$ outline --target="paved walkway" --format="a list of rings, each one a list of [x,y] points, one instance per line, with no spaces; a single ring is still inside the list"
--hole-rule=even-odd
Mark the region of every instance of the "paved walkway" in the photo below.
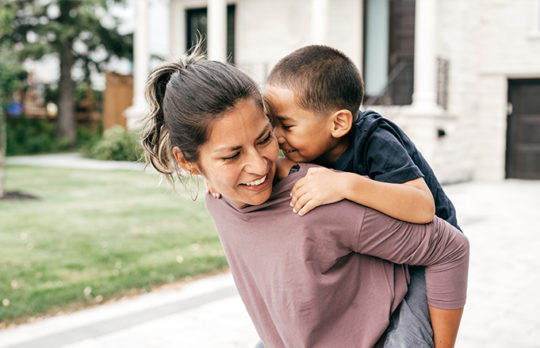
[[[444,187],[457,207],[460,224],[472,243],[468,301],[456,347],[461,348],[540,348],[540,212],[540,181],[507,180],[503,182],[474,182]],[[159,347],[216,348],[252,347],[257,340],[255,331],[236,292],[230,275],[226,274],[192,282],[176,290],[161,291],[34,323],[0,331],[0,347],[34,348],[59,347],[79,348],[116,347]],[[100,163],[101,169],[106,169],[108,163]],[[33,156],[33,164],[42,161]],[[72,160],[64,156],[64,164]]]
[[[85,158],[81,157],[79,153],[65,153],[61,154],[52,154],[28,156],[13,156],[7,158],[7,165],[26,165],[63,168],[75,168],[95,170],[134,170],[141,171],[145,170],[145,166],[143,163],[119,161],[104,161]],[[147,168],[146,170],[151,170]]]

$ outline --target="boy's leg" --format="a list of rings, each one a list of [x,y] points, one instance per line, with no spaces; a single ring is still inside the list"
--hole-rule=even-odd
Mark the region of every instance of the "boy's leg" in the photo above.
[[[408,292],[400,305],[392,315],[389,326],[386,332],[386,339],[384,344],[384,348],[407,348],[411,347],[426,348],[434,348],[433,331],[431,325],[427,301],[425,277],[425,267],[415,267],[409,266],[410,282]]]

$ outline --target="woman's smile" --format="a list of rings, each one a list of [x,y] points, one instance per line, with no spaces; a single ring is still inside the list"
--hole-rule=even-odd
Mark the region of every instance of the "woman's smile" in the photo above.
[[[255,191],[260,191],[266,189],[270,182],[269,177],[270,179],[270,175],[266,174],[261,178],[253,181],[240,184],[241,185],[246,189],[248,190]]]
[[[276,169],[276,160],[279,152],[278,145],[271,126],[260,105],[250,99],[242,99],[231,109],[213,123],[209,138],[205,144],[200,147],[200,165],[206,179],[210,185],[237,206],[252,205],[257,205],[266,201],[270,196]]]

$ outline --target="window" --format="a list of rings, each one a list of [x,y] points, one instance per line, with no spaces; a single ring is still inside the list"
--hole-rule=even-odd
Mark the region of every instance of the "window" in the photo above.
[[[202,44],[203,53],[207,54],[207,43],[206,39],[207,35],[207,8],[198,8],[196,9],[190,9],[186,11],[186,25],[187,23],[186,33],[187,37],[186,42],[186,51],[188,51],[193,47],[194,47],[200,37],[205,39]],[[227,61],[231,63],[235,63],[235,44],[234,40],[235,34],[235,5],[227,5]]]
[[[413,91],[414,41],[415,0],[365,0],[364,61],[364,73],[366,100],[366,104],[404,105],[411,104]]]

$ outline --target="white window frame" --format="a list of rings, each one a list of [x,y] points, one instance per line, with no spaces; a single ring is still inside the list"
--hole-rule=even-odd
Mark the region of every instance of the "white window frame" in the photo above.
[[[540,0],[531,0],[532,2],[532,8],[533,6],[531,13],[532,13],[531,24],[531,31],[529,36],[532,38],[540,38]]]

